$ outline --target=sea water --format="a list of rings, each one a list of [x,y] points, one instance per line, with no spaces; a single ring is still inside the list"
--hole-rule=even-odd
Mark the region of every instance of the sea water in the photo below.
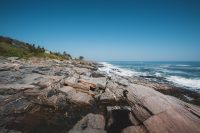
[[[127,76],[131,77],[132,76],[136,76],[145,78],[145,79],[157,82],[165,82],[175,85],[179,87],[183,87],[186,89],[191,89],[189,90],[200,92],[200,62],[149,62],[129,61],[114,61],[110,62],[99,62],[104,66],[98,69],[105,72],[109,74],[109,75],[116,74],[122,76]]]

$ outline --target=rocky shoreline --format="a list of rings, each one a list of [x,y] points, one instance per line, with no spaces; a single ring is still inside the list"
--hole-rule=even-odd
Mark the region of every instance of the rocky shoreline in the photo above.
[[[166,95],[174,96],[175,97],[179,99],[188,103],[189,103],[200,106],[200,93],[198,92],[193,91],[182,87],[179,87],[168,82],[164,83],[148,80],[142,77],[133,77],[134,81],[133,81],[134,83],[142,85],[155,89],[155,90],[160,92]]]
[[[75,61],[71,60],[67,61],[51,60],[34,58],[27,60],[12,58],[14,57],[8,58],[0,57],[0,132],[6,133],[21,132],[26,132],[31,133],[40,132],[42,133],[47,132],[51,133],[58,132],[66,132],[75,133],[79,132],[92,133],[103,133],[105,132],[116,133],[120,132],[125,133],[135,132],[139,133],[152,132],[156,133],[165,132],[200,132],[200,110],[199,106],[184,102],[174,97],[167,95],[165,95],[155,90],[156,89],[165,93],[163,90],[167,91],[172,89],[167,89],[165,85],[158,85],[137,79],[128,77],[124,77],[116,75],[109,76],[105,73],[98,71],[99,64],[93,62],[79,61]],[[199,103],[198,95],[195,103]]]

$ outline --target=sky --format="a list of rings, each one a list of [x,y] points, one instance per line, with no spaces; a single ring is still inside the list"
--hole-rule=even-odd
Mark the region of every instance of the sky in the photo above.
[[[30,43],[38,44],[52,51],[57,51],[61,52],[66,51],[74,57],[83,56],[87,59],[98,61],[200,61],[200,0],[0,0],[0,35],[9,37]]]

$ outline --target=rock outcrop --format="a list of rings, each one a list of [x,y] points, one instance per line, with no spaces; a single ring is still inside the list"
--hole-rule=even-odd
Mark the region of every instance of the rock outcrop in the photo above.
[[[156,133],[166,132],[183,133],[191,132],[195,133],[200,132],[200,107],[182,101],[174,97],[162,94],[148,85],[142,85],[133,78],[129,77],[124,77],[117,75],[110,76],[105,73],[98,70],[98,65],[95,63],[83,61],[65,61],[38,59],[20,60],[17,58],[0,58],[0,132],[68,132],[75,133],[79,132],[92,133],[96,132],[98,133],[113,132],[132,133],[130,132],[143,133],[149,132]]]

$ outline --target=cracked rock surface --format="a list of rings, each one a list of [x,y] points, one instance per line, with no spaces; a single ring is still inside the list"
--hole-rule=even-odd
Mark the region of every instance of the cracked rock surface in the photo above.
[[[62,133],[66,132],[75,133],[104,133],[108,132],[113,133],[144,133],[148,132],[157,133],[165,132],[180,133],[186,133],[190,132],[195,133],[200,132],[200,107],[182,101],[174,97],[162,94],[151,87],[136,83],[135,80],[130,77],[124,77],[117,75],[110,76],[105,73],[98,70],[99,65],[93,62],[79,61],[66,61],[50,60],[34,58],[27,60],[20,60],[14,57],[11,61],[9,58],[0,58],[0,132],[5,133],[33,133],[37,132],[42,133],[46,132],[51,133]]]

